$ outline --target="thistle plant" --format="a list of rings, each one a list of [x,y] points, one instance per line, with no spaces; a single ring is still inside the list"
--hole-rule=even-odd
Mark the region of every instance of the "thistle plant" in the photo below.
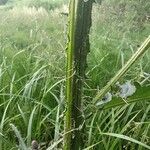
[[[66,92],[66,106],[65,127],[64,146],[64,150],[75,150],[82,149],[83,142],[82,139],[82,133],[84,124],[84,120],[82,112],[82,90],[83,82],[85,78],[85,70],[87,65],[86,60],[86,58],[90,48],[89,39],[89,35],[91,24],[91,15],[93,0],[86,1],[80,0],[71,0],[70,2],[69,17],[69,21],[68,25],[69,29],[68,35],[67,58],[67,71]]]
[[[82,149],[83,142],[82,135],[84,132],[84,119],[82,111],[83,111],[82,104],[82,92],[83,82],[85,78],[85,70],[87,66],[87,53],[88,55],[90,49],[89,34],[92,20],[91,17],[92,5],[94,1],[92,0],[87,1],[79,0],[71,0],[70,3],[69,15],[68,32],[67,56],[67,60],[66,91],[66,112],[65,117],[64,150],[75,150]],[[150,38],[149,36],[137,51],[130,59],[126,64],[108,83],[101,91],[97,93],[96,97],[93,100],[94,105],[98,100],[103,98],[106,93],[109,92],[110,88],[121,78],[138,59],[149,47],[150,42]]]

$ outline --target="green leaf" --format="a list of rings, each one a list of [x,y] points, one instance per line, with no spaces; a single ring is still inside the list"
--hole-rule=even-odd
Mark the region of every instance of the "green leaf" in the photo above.
[[[150,100],[150,86],[140,87],[141,86],[136,86],[136,92],[131,96],[126,99],[125,100],[125,101],[121,98],[119,97],[113,97],[111,101],[110,101],[104,105],[103,109],[114,108],[112,107],[120,106],[126,104],[125,102],[126,101],[128,104],[135,102],[143,101],[148,100]]]
[[[132,138],[125,135],[113,133],[101,133],[102,135],[106,135],[111,136],[122,139],[127,140],[134,143],[142,146],[148,149],[150,149],[150,146],[147,145],[139,141],[137,141],[137,140]]]
[[[150,46],[150,36],[148,36],[148,37],[142,44],[138,49],[126,63],[118,72],[106,85],[104,88],[99,91],[98,92],[94,98],[93,101],[95,103],[97,103],[98,100],[103,98],[106,93],[110,91],[111,87],[124,75],[125,75],[125,74],[136,61],[137,63],[137,61],[143,54],[143,53],[147,51]]]
[[[37,107],[34,107],[33,111],[31,113],[28,124],[27,135],[27,144],[29,147],[31,143],[32,129],[32,125],[34,117],[34,113],[35,113]]]
[[[62,138],[56,142],[54,142],[51,146],[46,149],[47,150],[53,150],[57,145],[63,141],[63,138]]]
[[[21,136],[21,135],[17,128],[12,124],[10,124],[10,125],[15,133],[18,139],[22,150],[28,150],[28,149],[22,137]]]

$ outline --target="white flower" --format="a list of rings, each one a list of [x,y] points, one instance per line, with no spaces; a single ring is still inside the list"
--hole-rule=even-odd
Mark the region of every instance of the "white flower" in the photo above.
[[[131,81],[127,81],[127,82],[121,85],[119,84],[117,84],[120,88],[119,96],[124,99],[125,99],[130,96],[131,96],[135,93],[136,89],[136,87],[130,83],[132,82]]]

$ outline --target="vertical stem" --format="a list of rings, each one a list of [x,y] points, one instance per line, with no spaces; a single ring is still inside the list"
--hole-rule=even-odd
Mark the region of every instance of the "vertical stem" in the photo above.
[[[69,25],[67,55],[67,68],[66,95],[66,105],[65,126],[64,146],[64,150],[77,150],[82,149],[83,140],[82,138],[82,134],[83,130],[84,129],[80,130],[83,124],[84,120],[82,112],[82,90],[83,82],[85,78],[85,70],[87,65],[86,60],[90,47],[89,40],[89,35],[91,24],[91,15],[93,0],[89,0],[85,3],[84,0],[70,0]]]
[[[73,81],[74,61],[73,59],[74,45],[74,32],[75,22],[75,0],[70,0],[69,11],[69,16],[68,27],[69,25],[68,32],[69,30],[68,35],[67,52],[67,64],[66,81],[66,108],[65,121],[65,125],[64,129],[65,133],[64,138],[64,150],[70,150],[71,148],[71,140],[72,132],[71,134],[72,124],[72,112],[73,94],[72,96],[73,90],[72,91],[73,83],[72,85]]]

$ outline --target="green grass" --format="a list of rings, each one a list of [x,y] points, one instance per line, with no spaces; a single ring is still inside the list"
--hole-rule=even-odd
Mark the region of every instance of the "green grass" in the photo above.
[[[64,97],[65,65],[66,52],[65,54],[66,30],[67,18],[55,10],[49,11],[42,9],[23,7],[22,5],[29,6],[22,3],[21,5],[13,8],[0,7],[0,97],[0,149],[5,150],[16,149],[20,146],[29,147],[32,140],[37,140],[43,148],[56,149],[62,146],[63,126]],[[149,22],[145,17],[148,11],[148,3],[146,1],[136,1],[134,0],[129,3],[123,0],[105,0],[101,6],[94,5],[93,14],[93,24],[90,37],[91,43],[91,51],[88,58],[87,80],[84,87],[84,95],[83,99],[86,116],[90,113],[86,107],[90,101],[96,95],[97,89],[101,89],[109,80],[122,66],[131,56],[138,47],[150,33]],[[85,149],[98,149],[110,150],[119,149],[123,146],[127,149],[136,149],[143,150],[145,149],[141,143],[140,144],[133,140],[134,139],[149,145],[150,141],[150,103],[146,101],[139,103],[134,103],[128,106],[119,107],[107,110],[99,111],[89,118],[86,119],[85,140]],[[140,61],[134,65],[120,82],[127,80],[132,80],[141,82],[146,85],[150,84],[149,76],[150,66],[150,55],[149,50]],[[60,7],[60,13],[62,11]],[[122,12],[119,11],[121,8]]]

